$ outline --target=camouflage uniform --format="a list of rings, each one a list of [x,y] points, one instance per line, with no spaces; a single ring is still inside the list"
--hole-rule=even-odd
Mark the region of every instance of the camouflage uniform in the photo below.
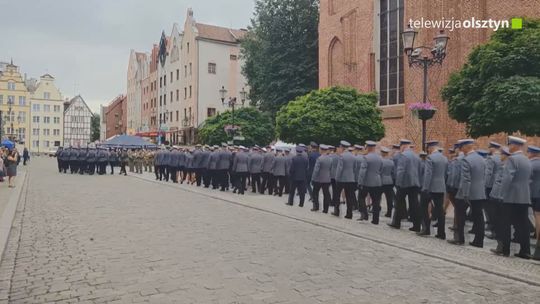
[[[139,151],[138,151],[134,154],[134,158],[136,173],[142,174],[143,160],[144,162],[143,151],[141,150]]]
[[[128,160],[129,172],[134,172],[134,154],[137,152],[130,150],[128,152]]]
[[[144,170],[152,173],[153,171],[154,155],[152,151],[146,151],[145,158],[145,165],[148,170]]]

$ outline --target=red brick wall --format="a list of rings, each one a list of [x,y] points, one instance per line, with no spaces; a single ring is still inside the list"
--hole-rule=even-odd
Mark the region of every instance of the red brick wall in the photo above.
[[[319,32],[319,86],[324,87],[336,84],[352,86],[361,91],[369,91],[371,78],[369,66],[369,56],[373,51],[373,18],[377,18],[373,0],[321,0]],[[449,118],[446,106],[441,100],[440,89],[447,81],[450,73],[461,68],[470,52],[475,46],[488,40],[492,30],[486,29],[458,29],[447,33],[450,37],[446,58],[442,65],[429,68],[429,99],[439,110],[433,119],[427,122],[427,138],[441,140],[446,148],[450,146],[458,139],[466,136],[464,126]],[[444,16],[445,18],[468,19],[472,17],[484,19],[509,19],[516,16],[523,17],[540,17],[540,2],[536,0],[509,0],[505,1],[489,0],[458,0],[454,1],[436,0],[405,0],[405,24],[411,18],[439,19]],[[421,140],[421,122],[410,114],[406,104],[422,100],[422,71],[415,68],[411,69],[406,65],[404,70],[405,84],[405,105],[384,108],[383,116],[386,129],[386,136],[381,142],[386,145],[394,143],[400,138],[405,137],[414,141],[419,148]],[[421,29],[417,38],[417,45],[432,45],[432,39],[437,33],[438,29]],[[356,35],[346,34],[350,30],[344,22],[344,18],[352,11],[356,12]],[[343,48],[348,45],[347,39],[354,39],[355,52],[343,51],[338,48],[332,48],[332,41],[336,42],[338,38]],[[488,138],[479,138],[479,145],[484,145],[490,140],[496,140],[503,143],[505,135],[501,134]],[[356,70],[342,63],[347,61],[346,57],[354,59],[351,66],[357,66]],[[529,138],[529,143],[540,144],[540,138]],[[339,67],[333,67],[337,63]]]
[[[127,117],[127,99],[126,95],[120,95],[113,100],[105,109],[106,134],[106,138],[109,138],[115,135],[124,134],[126,133]]]

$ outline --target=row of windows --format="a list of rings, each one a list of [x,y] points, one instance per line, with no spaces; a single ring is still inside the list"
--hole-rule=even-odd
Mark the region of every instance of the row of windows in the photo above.
[[[74,135],[89,135],[90,133],[90,129],[86,128],[78,128],[73,127],[69,128],[64,128],[64,132],[65,134]]]
[[[6,95],[6,104],[10,104],[14,105],[16,100],[15,96],[10,95]],[[24,96],[19,96],[18,101],[18,105],[21,106],[26,106],[26,97]],[[4,102],[4,95],[0,95],[0,104],[1,106]]]
[[[47,148],[51,146],[51,144],[52,144],[57,147],[60,146],[60,141],[56,141],[52,142],[48,141],[43,141],[43,147]],[[40,145],[40,144],[39,140],[33,140],[32,143],[32,147],[35,148],[39,147]]]
[[[45,115],[41,121],[41,117],[39,116],[32,116],[32,122],[35,123],[39,123],[42,121],[42,122],[47,124],[51,122],[51,117]],[[60,122],[60,117],[53,117],[53,123],[55,124],[59,124]]]
[[[18,131],[16,133],[19,137],[23,139],[25,138],[26,128],[22,127],[21,127],[17,129],[13,129],[10,127],[6,127],[6,134],[15,134],[15,132],[12,131],[14,130]]]
[[[25,123],[26,121],[26,112],[20,111],[18,112],[17,116],[15,116],[16,112],[14,111],[13,110],[10,114],[9,111],[5,116],[6,123],[7,122],[12,122]]]
[[[32,131],[32,135],[36,136],[40,135],[40,129],[38,128],[33,128]],[[54,136],[59,136],[60,134],[60,129],[53,129],[53,132],[52,132]],[[43,135],[48,136],[50,135],[50,129],[43,129]]]
[[[41,104],[32,104],[32,111],[35,112],[40,112],[41,110]],[[50,112],[51,110],[51,106],[49,105],[43,105],[43,112]],[[61,106],[59,105],[54,105],[53,107],[53,111],[56,112],[60,112],[61,110]]]

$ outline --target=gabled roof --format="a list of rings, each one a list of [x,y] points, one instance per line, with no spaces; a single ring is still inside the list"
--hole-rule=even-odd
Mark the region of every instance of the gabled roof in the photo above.
[[[241,39],[245,36],[246,32],[245,30],[240,30],[211,25],[199,23],[196,23],[195,25],[198,31],[198,37],[205,39],[231,43],[238,43],[240,39]]]
[[[55,78],[51,75],[47,73],[43,75],[39,78],[49,78],[53,79]]]
[[[68,107],[66,108],[65,109],[64,113],[68,111],[75,102],[79,100],[79,102],[80,100],[83,104],[91,114],[93,117],[94,115],[94,114],[88,106],[84,100],[79,94],[68,101]]]

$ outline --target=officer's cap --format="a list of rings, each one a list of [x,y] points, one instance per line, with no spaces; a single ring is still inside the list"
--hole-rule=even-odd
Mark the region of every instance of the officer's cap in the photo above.
[[[488,151],[483,149],[480,149],[476,151],[477,153],[483,157],[486,157],[489,153]]]
[[[448,149],[448,152],[453,153],[455,152],[455,148],[452,147]]]
[[[511,152],[510,152],[508,147],[502,147],[501,150],[502,154],[509,156],[511,155]]]
[[[400,139],[400,146],[403,145],[410,145],[412,143],[411,140],[405,139]]]
[[[381,147],[380,151],[383,153],[389,153],[390,151],[391,150],[386,147]]]
[[[366,146],[372,147],[377,145],[377,143],[373,141],[368,140],[368,141],[365,142]]]
[[[296,148],[296,152],[298,153],[302,153],[304,150],[305,149],[301,146],[297,146]]]
[[[356,144],[354,145],[355,149],[359,150],[363,150],[365,148],[363,146]]]
[[[310,146],[314,148],[319,147],[319,145],[315,142],[311,141],[310,144]]]
[[[354,151],[355,149],[355,148],[351,146],[352,147],[348,147],[347,150],[350,151]]]
[[[523,145],[527,142],[525,139],[513,136],[508,136],[508,144]]]
[[[426,142],[427,147],[436,146],[439,144],[439,141],[433,140]]]
[[[341,142],[340,140],[340,145],[344,147],[350,147],[351,145],[350,143],[344,140],[342,140]]]
[[[267,149],[263,147],[262,150],[262,151],[267,152]]]
[[[322,150],[327,150],[330,148],[326,145],[322,144],[318,147]]]
[[[532,146],[528,146],[528,152],[533,153],[540,153],[540,147],[534,146],[530,145]]]
[[[396,149],[399,149],[400,148],[400,144],[394,144],[393,143],[392,148]]]
[[[227,143],[222,143],[221,146],[223,147],[227,147],[228,146]]]
[[[459,139],[457,143],[459,147],[461,147],[465,145],[472,144],[476,141],[473,139]]]
[[[424,151],[422,151],[418,154],[421,156],[427,156],[427,153]]]
[[[500,148],[501,146],[499,143],[492,141],[489,143],[489,148]]]
[[[329,145],[328,148],[329,149],[335,150],[336,149],[335,146]]]
[[[304,148],[307,146],[305,144],[301,143],[297,145],[300,147]]]

